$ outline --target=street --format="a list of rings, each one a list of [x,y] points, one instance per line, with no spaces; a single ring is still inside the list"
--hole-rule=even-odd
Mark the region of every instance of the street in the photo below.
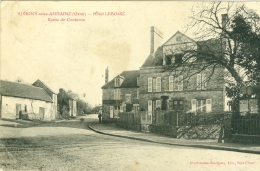
[[[74,121],[54,122],[44,123],[34,127],[24,128],[20,128],[0,126],[0,132],[10,132],[12,136],[6,134],[0,138],[0,170],[83,170],[138,170],[142,171],[161,170],[259,170],[259,166],[260,156],[255,154],[250,154],[234,152],[182,147],[178,146],[164,145],[135,140],[128,139],[98,134],[88,129],[86,125],[91,122],[96,125],[98,121],[97,115],[91,115],[84,117],[84,122],[79,120]]]

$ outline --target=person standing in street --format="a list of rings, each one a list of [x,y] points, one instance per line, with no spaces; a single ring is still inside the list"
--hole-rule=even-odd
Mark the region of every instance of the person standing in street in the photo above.
[[[102,116],[100,112],[99,113],[98,117],[99,119],[99,123],[101,123],[101,120]]]

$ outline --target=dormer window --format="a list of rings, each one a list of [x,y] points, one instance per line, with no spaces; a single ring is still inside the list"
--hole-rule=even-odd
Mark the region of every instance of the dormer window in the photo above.
[[[182,60],[183,54],[181,53],[176,54],[174,56],[176,65],[177,64],[182,64]]]
[[[115,87],[119,87],[120,85],[120,78],[115,78],[115,82],[114,83]]]

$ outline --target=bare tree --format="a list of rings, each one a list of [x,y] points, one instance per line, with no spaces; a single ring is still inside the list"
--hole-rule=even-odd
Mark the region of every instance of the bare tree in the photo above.
[[[258,68],[259,62],[255,60],[259,58],[259,36],[260,28],[259,24],[260,19],[257,13],[252,10],[248,9],[243,5],[238,6],[233,2],[205,2],[199,4],[199,7],[193,7],[192,14],[189,18],[189,23],[187,26],[187,30],[192,30],[195,37],[195,42],[183,43],[179,45],[164,47],[164,57],[167,57],[167,54],[173,54],[175,57],[175,62],[168,65],[165,70],[175,72],[182,72],[187,74],[185,79],[189,79],[193,75],[202,71],[206,71],[209,75],[205,81],[209,81],[214,72],[217,67],[222,67],[226,71],[224,74],[229,80],[240,86],[243,84],[243,80],[245,76],[251,76],[253,71]],[[181,62],[176,62],[177,56],[182,56]]]

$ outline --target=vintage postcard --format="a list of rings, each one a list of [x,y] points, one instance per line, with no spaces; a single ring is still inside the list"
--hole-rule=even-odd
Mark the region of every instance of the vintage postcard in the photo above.
[[[1,1],[0,88],[0,171],[11,170],[98,170],[143,171],[234,170],[250,170],[255,171],[260,169],[260,128],[259,99],[260,17],[260,2],[252,2],[152,1]]]

